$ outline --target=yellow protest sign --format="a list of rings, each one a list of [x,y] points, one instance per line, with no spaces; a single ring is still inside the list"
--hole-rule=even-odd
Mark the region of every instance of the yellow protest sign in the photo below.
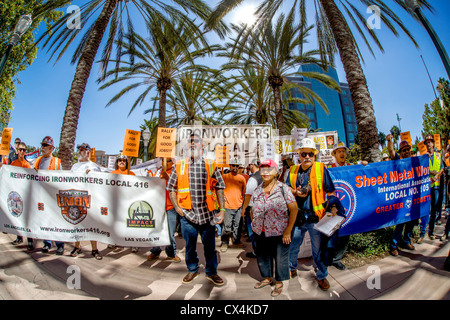
[[[441,150],[441,143],[440,134],[434,134],[435,146],[438,150]]]
[[[419,151],[421,155],[427,154],[427,148],[424,143],[423,141],[422,141],[418,143]]]
[[[90,159],[92,162],[96,162],[95,152],[95,148],[91,148],[90,153]]]
[[[10,145],[12,136],[13,128],[4,128],[2,134],[2,136],[0,148],[0,155],[9,155]]]
[[[218,167],[226,167],[229,162],[229,150],[228,146],[216,146],[215,153],[216,160],[215,160]]]
[[[166,158],[173,157],[176,143],[176,129],[174,128],[158,128],[156,146],[156,154],[155,152],[156,157],[161,157]]]
[[[408,132],[404,132],[400,133],[401,142],[402,140],[407,141],[410,146],[412,146],[411,135],[410,136],[410,131],[406,131]]]
[[[140,138],[141,132],[128,129],[127,130],[126,128],[122,154],[131,157],[138,157],[139,151]]]

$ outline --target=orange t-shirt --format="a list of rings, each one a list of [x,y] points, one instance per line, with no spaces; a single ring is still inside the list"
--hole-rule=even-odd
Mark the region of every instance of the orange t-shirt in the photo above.
[[[116,174],[120,174],[127,175],[127,170],[122,170],[119,169],[115,170],[109,173]],[[129,173],[129,175],[135,175],[135,173],[130,170]]]
[[[243,175],[240,174],[234,175],[232,173],[228,173],[223,175],[223,179],[225,183],[224,196],[225,194],[225,208],[228,209],[233,209],[233,210],[241,208],[243,203],[245,193],[246,185],[246,181]]]
[[[28,161],[24,159],[25,160],[21,160],[17,159],[15,160],[10,164],[13,166],[25,168],[31,168],[31,166]]]

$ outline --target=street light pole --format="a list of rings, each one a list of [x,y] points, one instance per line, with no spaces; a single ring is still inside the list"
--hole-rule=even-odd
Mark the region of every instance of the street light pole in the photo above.
[[[414,11],[425,28],[430,36],[440,56],[446,70],[448,78],[450,79],[450,60],[445,49],[437,35],[431,25],[428,21],[425,16],[421,11],[419,6],[417,0],[405,0],[406,5]]]
[[[143,138],[144,146],[144,162],[148,161],[147,160],[148,152],[148,147],[151,134],[147,127],[143,132],[142,134]]]
[[[2,74],[9,56],[14,46],[18,43],[20,39],[30,26],[32,22],[31,14],[21,16],[14,30],[13,34],[9,43],[6,51],[0,63],[0,78]]]

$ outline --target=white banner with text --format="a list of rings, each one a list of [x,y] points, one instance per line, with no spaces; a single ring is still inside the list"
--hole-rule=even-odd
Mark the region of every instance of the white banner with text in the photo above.
[[[72,173],[68,171],[56,171],[27,169],[4,165],[0,170],[0,231],[38,239],[70,242],[92,240],[108,244],[132,247],[141,247],[162,246],[170,244],[168,228],[165,212],[165,181],[158,178],[102,173]]]

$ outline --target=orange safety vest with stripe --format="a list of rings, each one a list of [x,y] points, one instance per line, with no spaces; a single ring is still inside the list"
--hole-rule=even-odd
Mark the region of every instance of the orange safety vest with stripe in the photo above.
[[[189,159],[184,159],[182,160],[178,160],[176,164],[176,170],[178,182],[177,201],[180,207],[188,210],[192,209],[192,205],[191,198],[189,182]],[[208,159],[205,159],[205,165],[207,173],[206,192],[206,200],[207,206],[209,211],[217,210],[219,208],[217,198],[214,186],[217,184],[217,180],[212,177],[212,176],[216,169],[216,163]]]
[[[319,162],[315,162],[312,166],[310,172],[310,176],[311,196],[313,208],[314,213],[318,216],[320,220],[325,214],[326,193],[324,190],[323,185],[324,170],[325,166],[324,164]],[[296,183],[299,169],[301,165],[295,165],[290,168],[289,180],[292,188],[296,189]]]
[[[58,158],[51,156],[50,164],[49,165],[48,170],[60,170],[61,166],[61,160]],[[43,156],[41,156],[37,158],[34,164],[34,168],[37,169],[39,169]]]

